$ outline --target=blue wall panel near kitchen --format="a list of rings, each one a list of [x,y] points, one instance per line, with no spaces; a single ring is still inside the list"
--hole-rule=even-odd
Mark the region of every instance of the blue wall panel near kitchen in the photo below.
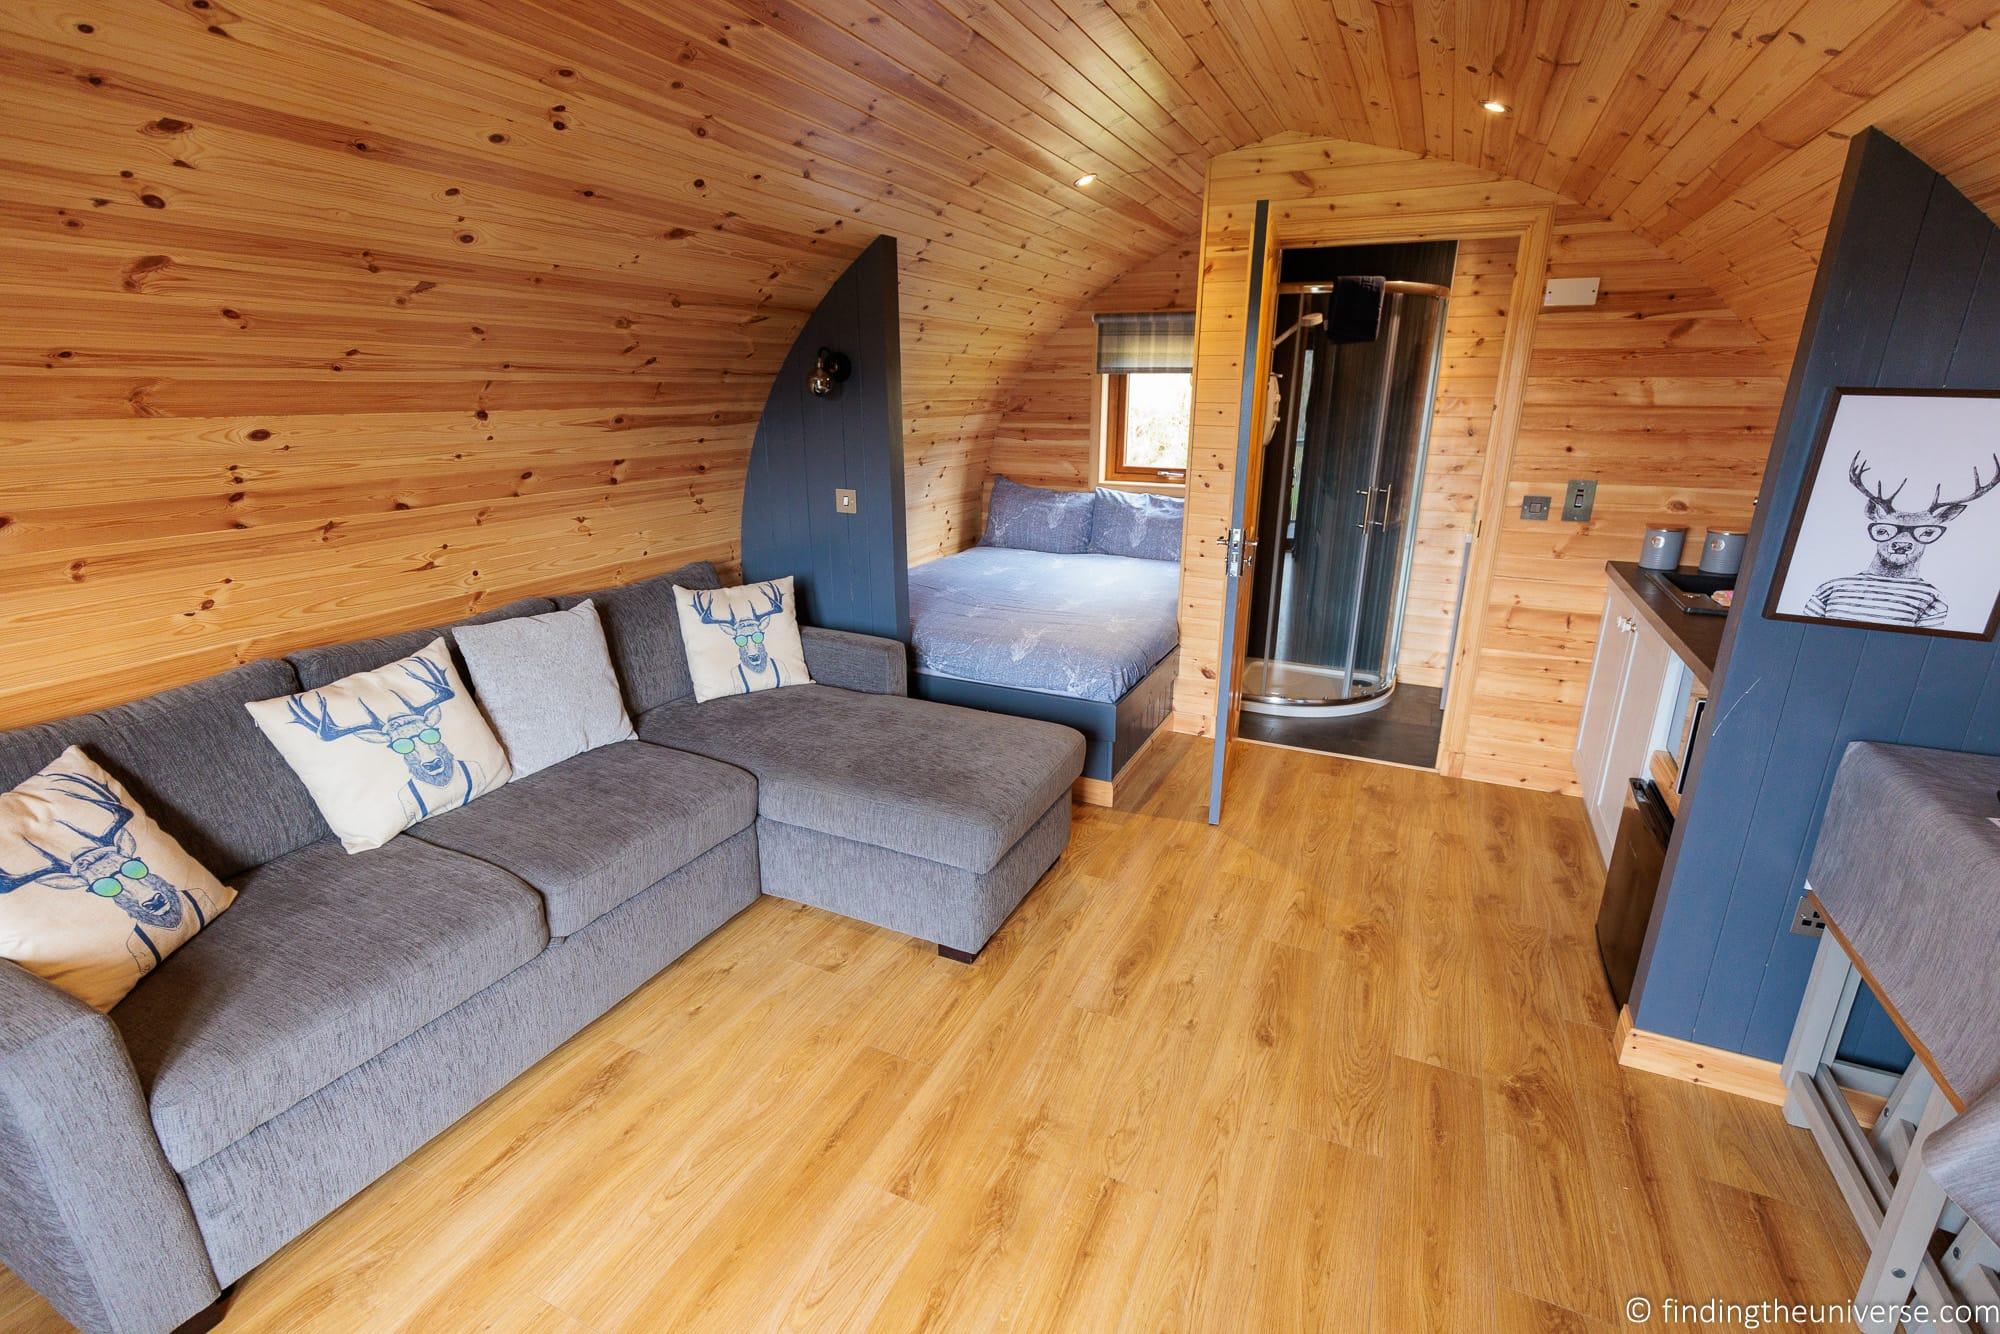
[[[1836,767],[1847,742],[1864,739],[2000,754],[2000,658],[1993,643],[1769,620],[1762,615],[1831,391],[1838,387],[2000,389],[2000,230],[1947,181],[1886,136],[1872,130],[1856,138],[1850,151],[1761,489],[1758,514],[1717,667],[1707,729],[1695,746],[1690,796],[1670,849],[1633,1000],[1637,1028],[1774,1060],[1782,1056],[1816,944],[1789,930]],[[1842,1048],[1845,1057],[1893,1067],[1909,1053],[1878,1005],[1864,997]]]
[[[798,336],[773,382],[757,428],[748,465],[741,525],[742,561],[746,581],[794,575],[804,623],[907,640],[908,588],[897,254],[893,236],[876,239],[833,284]],[[852,361],[852,375],[828,396],[813,395],[806,385],[820,347],[845,353]],[[857,512],[845,515],[835,508],[835,491],[844,488],[857,491]]]

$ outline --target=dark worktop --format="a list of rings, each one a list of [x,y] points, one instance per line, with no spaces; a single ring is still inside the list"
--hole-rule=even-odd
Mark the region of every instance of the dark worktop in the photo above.
[[[1605,563],[1610,580],[1624,592],[1651,627],[1691,669],[1699,682],[1705,686],[1710,684],[1728,616],[1686,614],[1646,571],[1633,562],[1611,561]]]

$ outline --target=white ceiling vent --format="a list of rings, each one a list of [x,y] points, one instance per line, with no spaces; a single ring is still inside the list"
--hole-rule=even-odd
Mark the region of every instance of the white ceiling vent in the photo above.
[[[1597,303],[1601,279],[1595,277],[1582,278],[1559,278],[1547,280],[1542,301],[1543,307],[1588,307]]]

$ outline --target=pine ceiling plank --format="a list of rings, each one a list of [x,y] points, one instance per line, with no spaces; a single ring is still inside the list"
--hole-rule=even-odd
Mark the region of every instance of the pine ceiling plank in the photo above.
[[[1276,107],[1289,131],[1311,123],[1334,100],[1330,83],[1325,85],[1303,32],[1293,31],[1281,36],[1272,25],[1272,7],[1281,9],[1286,0],[1247,0],[1198,0],[1212,14],[1217,29],[1240,54],[1246,68],[1246,78],[1255,79],[1264,96]]]
[[[1289,0],[1290,15],[1304,37],[1312,66],[1328,74],[1316,106],[1308,110],[1306,122],[1295,127],[1304,133],[1371,139],[1366,81],[1357,73],[1346,41],[1345,26],[1336,7],[1325,0]]]
[[[1418,49],[1414,0],[1381,0],[1374,8],[1380,31],[1380,47],[1390,85],[1398,134],[1397,145],[1413,152],[1423,153],[1427,146],[1422,85],[1422,60]]]
[[[1641,40],[1637,59],[1626,68],[1583,143],[1575,151],[1575,162],[1556,188],[1571,199],[1591,200],[1616,158],[1635,137],[1704,42],[1712,25],[1721,20],[1729,0],[1685,0],[1668,8]]]
[[[1196,47],[1195,32],[1175,26],[1156,0],[1063,0],[1067,6],[1100,5],[1155,57],[1169,74],[1231,128],[1234,144],[1252,143],[1284,129],[1252,86],[1245,86],[1205,62]]]
[[[1707,114],[1665,154],[1656,159],[1648,177],[1620,204],[1623,214],[1641,223],[1642,230],[1657,239],[1673,234],[1667,210],[1708,165],[1750,127],[1777,109],[1794,90],[1805,86],[1849,45],[1861,40],[1878,14],[1874,0],[1808,0],[1808,4],[1714,99]]]
[[[1184,189],[1198,192],[1201,172],[1186,159],[1199,146],[1186,131],[1140,93],[1138,110],[1122,103],[1076,69],[1002,5],[982,0],[975,13],[958,0],[871,0],[876,7],[895,18],[944,53],[1010,91],[1027,105],[1043,105],[1054,120],[1109,156],[1117,150],[1129,154],[1149,172],[1172,180]]]
[[[1625,6],[1598,6],[1582,44],[1579,67],[1565,85],[1559,106],[1542,122],[1540,160],[1523,172],[1523,178],[1557,191],[1575,166],[1583,145],[1590,141],[1616,102],[1619,92],[1635,80],[1634,66],[1646,58],[1648,45],[1657,40],[1659,27],[1677,11],[1671,0],[1638,0]]]
[[[1405,147],[1398,121],[1399,106],[1402,100],[1395,87],[1382,29],[1382,15],[1374,0],[1332,0],[1331,9],[1338,18],[1341,44],[1345,52],[1347,78],[1355,82],[1361,94],[1368,136],[1373,142],[1392,147]],[[1419,131],[1419,140],[1412,151],[1421,151],[1421,108],[1411,129]],[[1412,86],[1408,91],[1420,97],[1420,90]]]
[[[1630,140],[1603,175],[1587,201],[1607,212],[1615,212],[1665,154],[1671,151],[1689,131],[1711,115],[1714,101],[1771,43],[1783,38],[1790,22],[1809,0],[1731,0]]]
[[[1697,218],[1727,198],[1737,186],[1864,107],[1919,65],[1969,34],[1987,27],[2000,11],[1994,0],[1938,0],[1937,4],[1908,0],[1885,14],[1770,113],[1751,126],[1727,150],[1710,158],[1693,182],[1673,199],[1673,208],[1682,215]]]
[[[1457,63],[1451,0],[1417,0],[1411,9],[1419,64],[1420,89],[1423,101],[1424,153],[1440,160],[1454,157],[1454,143],[1458,114],[1456,103]]]
[[[757,0],[755,22],[807,50],[845,66],[849,78],[859,75],[889,93],[963,124],[1065,183],[1090,170],[1108,176],[1099,206],[1124,196],[1137,205],[1137,215],[1166,236],[1186,230],[1193,213],[1188,199],[1166,197],[1140,170],[1130,150],[1121,151],[1121,161],[1135,163],[1135,172],[1120,176],[1112,161],[978,77],[950,78],[942,55],[857,0],[843,0],[836,11],[868,34],[865,38],[842,23],[828,19],[800,0]],[[911,68],[882,47],[901,52],[925,68]]]
[[[1012,53],[1011,29],[988,23],[989,17],[1000,13],[1017,27],[1023,41],[1041,44],[1124,113],[1143,124],[1180,158],[1201,159],[1226,141],[1215,122],[1172,90],[1147,88],[1054,0],[941,0],[966,23],[986,27]],[[1188,120],[1197,121],[1201,129],[1191,128]]]

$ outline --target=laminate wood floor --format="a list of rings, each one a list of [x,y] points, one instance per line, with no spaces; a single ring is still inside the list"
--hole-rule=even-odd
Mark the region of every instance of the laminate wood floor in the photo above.
[[[1078,809],[1073,846],[973,967],[954,965],[906,938],[767,898],[244,1281],[225,1330],[830,1330],[1596,1331],[1618,1327],[1627,1296],[1841,1301],[1857,1287],[1862,1259],[1856,1234],[1808,1139],[1773,1108],[1616,1066],[1608,1005],[1589,938],[1599,868],[1576,800],[1256,746],[1238,747],[1224,825],[1202,823],[1207,748],[1176,736],[1135,810]],[[19,1282],[0,1272],[0,1328],[38,1331],[60,1324]]]

